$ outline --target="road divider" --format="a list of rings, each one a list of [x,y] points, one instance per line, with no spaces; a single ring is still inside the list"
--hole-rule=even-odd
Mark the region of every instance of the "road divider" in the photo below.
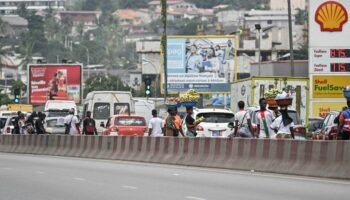
[[[0,135],[0,152],[75,157],[132,161],[166,164],[231,169],[299,175],[334,178],[350,179],[350,141],[306,141],[284,140],[246,139],[193,138],[149,137],[127,137],[105,136],[77,136],[55,135]]]

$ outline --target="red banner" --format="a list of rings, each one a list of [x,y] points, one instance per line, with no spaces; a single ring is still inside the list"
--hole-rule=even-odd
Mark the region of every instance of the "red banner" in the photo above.
[[[65,64],[59,65],[48,65],[44,64],[42,65],[29,65],[29,96],[30,104],[45,104],[47,100],[70,100],[75,101],[76,105],[81,103],[82,83],[82,66],[74,64],[74,65]]]

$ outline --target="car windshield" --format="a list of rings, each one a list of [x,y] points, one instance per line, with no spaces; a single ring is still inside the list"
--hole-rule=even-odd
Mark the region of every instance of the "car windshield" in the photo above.
[[[122,126],[145,126],[146,124],[145,119],[141,118],[136,118],[127,117],[123,118],[116,118],[115,123],[115,125]]]
[[[206,118],[201,122],[212,123],[226,123],[233,122],[234,118],[234,114],[228,113],[219,113],[213,112],[211,113],[199,113],[196,118],[198,119],[202,117]]]
[[[4,128],[6,124],[7,118],[0,118],[0,128],[3,129]]]
[[[110,116],[110,104],[108,103],[95,103],[94,105],[93,116],[94,114],[94,119],[108,119]]]
[[[301,123],[301,121],[299,117],[297,112],[296,111],[288,110],[288,115],[292,118],[295,125],[300,125]],[[259,111],[260,110],[256,110],[255,112],[254,110],[252,117],[251,115],[252,123],[254,124],[258,123],[257,122],[256,118],[257,114]]]

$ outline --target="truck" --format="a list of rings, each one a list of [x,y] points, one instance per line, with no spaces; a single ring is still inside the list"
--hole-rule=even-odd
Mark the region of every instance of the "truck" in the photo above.
[[[135,113],[135,106],[133,98],[131,92],[123,91],[94,91],[89,93],[88,93],[84,101],[83,106],[83,117],[84,119],[87,111],[91,111],[93,119],[96,121],[96,127],[98,132],[101,134],[104,128],[100,126],[101,123],[106,124],[109,118],[115,115],[129,115]]]
[[[307,124],[309,115],[309,103],[310,99],[309,92],[309,78],[285,77],[253,77],[245,79],[239,80],[231,84],[231,108],[234,113],[238,112],[238,108],[237,103],[240,101],[244,101],[247,108],[248,107],[259,106],[259,99],[264,97],[265,92],[271,89],[286,90],[291,92],[293,99],[293,104],[291,107],[296,110],[299,114],[303,124]]]
[[[138,115],[142,116],[145,118],[147,125],[152,116],[152,110],[156,108],[156,105],[154,100],[149,100],[141,98],[136,98],[134,99],[135,107],[135,114]]]
[[[47,102],[46,100],[44,111],[47,117],[64,117],[68,115],[69,114],[69,110],[73,108],[75,111],[75,115],[79,114],[78,113],[77,107],[75,102],[74,101],[66,100],[48,100]]]

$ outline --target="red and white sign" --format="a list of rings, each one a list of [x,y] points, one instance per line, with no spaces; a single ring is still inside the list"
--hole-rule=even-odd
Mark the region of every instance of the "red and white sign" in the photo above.
[[[39,104],[45,104],[47,100],[72,100],[79,104],[81,103],[82,85],[82,65],[73,64],[75,65],[68,64],[56,65],[45,64],[41,65],[29,65],[29,103],[38,105]]]

